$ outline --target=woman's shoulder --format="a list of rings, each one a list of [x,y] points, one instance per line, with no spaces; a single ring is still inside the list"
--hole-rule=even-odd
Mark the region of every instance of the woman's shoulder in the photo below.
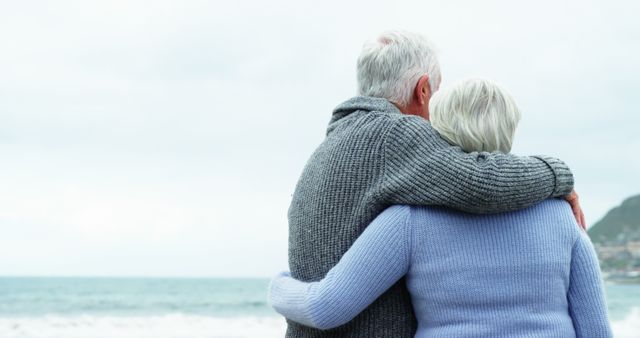
[[[538,217],[548,220],[548,223],[556,229],[556,231],[562,232],[568,234],[573,240],[574,243],[584,232],[578,223],[570,205],[567,201],[557,198],[552,198],[541,202],[531,207],[532,211],[536,213]]]
[[[531,215],[552,217],[557,220],[569,223],[576,223],[572,210],[568,202],[564,200],[556,198],[551,198],[525,208],[515,211],[492,214],[474,214],[460,211],[449,208],[437,206],[419,206],[399,205],[390,207],[398,211],[416,213],[441,217],[472,218],[493,218],[497,217],[526,216]]]
[[[412,207],[408,205],[393,205],[388,207],[379,214],[374,220],[367,228],[371,228],[382,229],[387,227],[397,228],[403,225],[408,226],[411,215]]]
[[[533,205],[531,208],[533,209],[538,208],[552,210],[556,212],[561,212],[572,214],[570,204],[566,200],[559,198],[550,198]]]
[[[580,228],[577,222],[570,205],[567,201],[557,198],[552,198],[543,201],[528,208],[523,210],[523,212],[527,212],[533,214],[537,217],[545,218],[550,220],[555,224],[567,226],[574,230],[578,231]]]
[[[409,205],[397,204],[399,205],[392,205],[386,208],[378,217],[392,217],[403,216],[408,217],[413,209],[417,207]]]
[[[526,208],[520,210],[495,214],[472,214],[459,211],[448,208],[435,206],[395,206],[397,212],[403,212],[408,214],[415,220],[419,220],[420,223],[431,223],[468,224],[476,228],[480,223],[494,224],[513,223],[521,223],[525,226],[533,226],[541,228],[549,228],[554,229],[554,232],[558,231],[570,234],[577,237],[581,231],[579,226],[576,221],[569,203],[564,200],[556,198],[551,198]]]

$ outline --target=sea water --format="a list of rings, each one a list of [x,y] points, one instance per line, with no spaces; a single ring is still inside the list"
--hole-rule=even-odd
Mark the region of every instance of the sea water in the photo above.
[[[259,338],[284,337],[285,321],[269,308],[266,302],[268,279],[207,279],[185,278],[0,278],[0,338],[176,338],[180,337],[199,338]],[[640,285],[624,285],[606,284],[610,316],[616,337],[640,337]]]

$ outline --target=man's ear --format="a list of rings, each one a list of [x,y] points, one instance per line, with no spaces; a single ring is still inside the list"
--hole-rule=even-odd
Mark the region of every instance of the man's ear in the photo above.
[[[415,88],[414,94],[416,101],[422,105],[426,104],[430,98],[432,93],[431,92],[428,75],[422,75],[419,79]]]

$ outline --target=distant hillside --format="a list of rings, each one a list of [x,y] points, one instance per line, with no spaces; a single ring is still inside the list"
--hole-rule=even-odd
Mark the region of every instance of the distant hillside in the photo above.
[[[598,222],[589,229],[588,233],[594,243],[601,243],[629,239],[640,236],[640,194],[626,199],[621,205],[614,208],[607,213],[605,217]]]

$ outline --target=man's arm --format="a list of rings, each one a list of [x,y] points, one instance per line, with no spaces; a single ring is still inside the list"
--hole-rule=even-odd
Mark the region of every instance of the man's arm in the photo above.
[[[570,272],[570,281],[568,295],[569,309],[577,337],[601,337],[603,338],[612,337],[611,329],[609,323],[601,276],[597,258],[592,245],[589,239],[585,233],[581,233],[573,248]]]
[[[325,278],[317,282],[307,283],[296,280],[287,273],[280,274],[272,280],[269,292],[269,302],[276,311],[288,318],[304,325],[322,329],[328,329],[340,326],[350,321],[407,273],[410,261],[411,229],[409,222],[410,208],[406,206],[392,206],[379,215],[365,230],[341,259],[328,273]]]
[[[573,175],[567,166],[560,160],[545,156],[523,157],[500,153],[475,152],[467,153],[443,140],[430,124],[416,116],[403,116],[395,124],[386,136],[384,148],[384,170],[379,188],[383,199],[390,204],[436,205],[445,206],[463,211],[477,213],[490,213],[517,210],[551,197],[564,197],[573,190]]]

